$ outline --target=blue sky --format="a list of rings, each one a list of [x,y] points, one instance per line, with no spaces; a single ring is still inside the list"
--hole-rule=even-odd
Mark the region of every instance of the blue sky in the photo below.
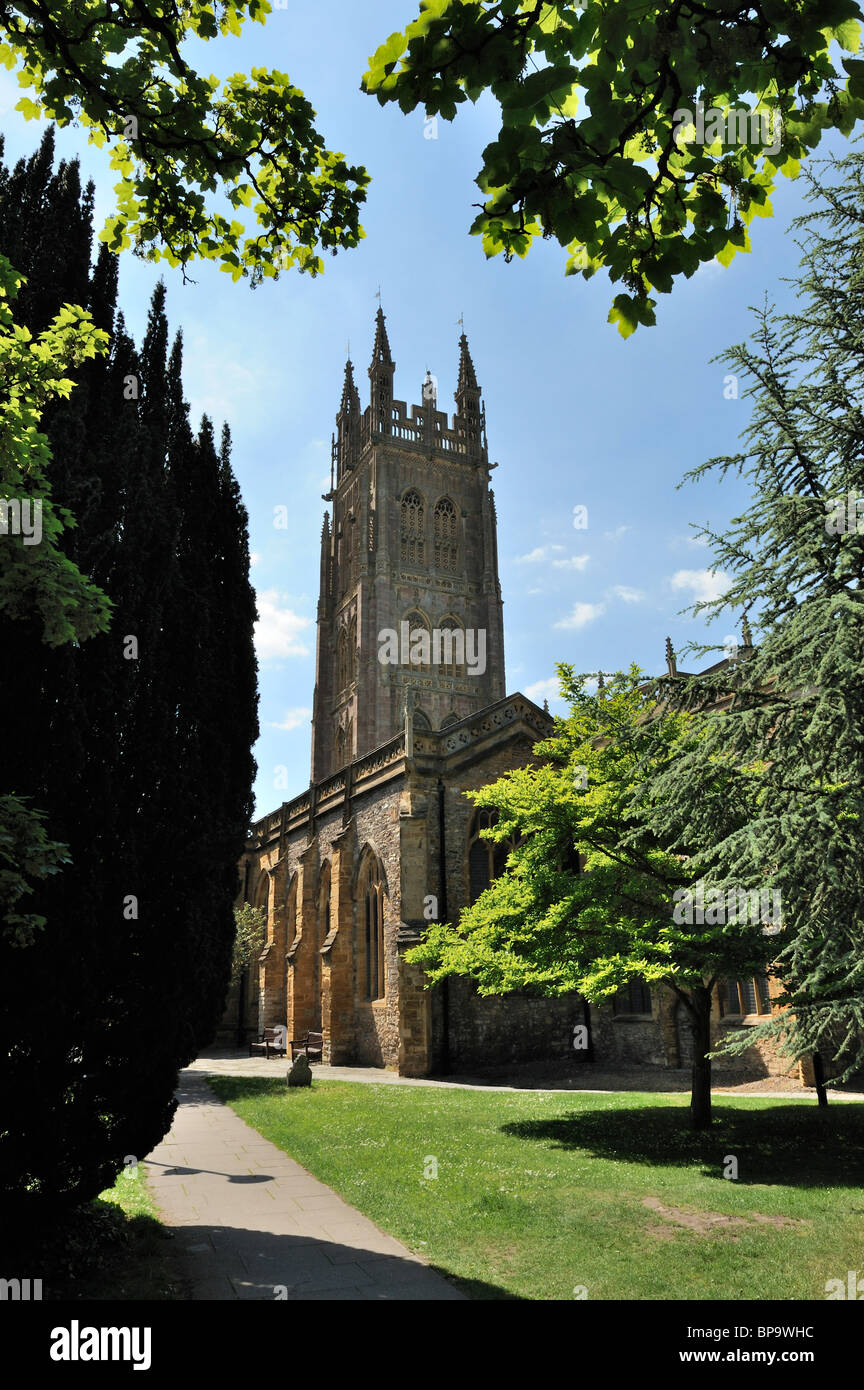
[[[666,634],[680,651],[690,639],[705,640],[705,623],[680,611],[712,590],[709,552],[692,541],[691,521],[720,527],[741,508],[746,493],[732,480],[676,488],[684,473],[712,456],[732,452],[749,416],[747,401],[723,398],[726,367],[709,359],[750,332],[749,306],[768,298],[788,305],[799,253],[787,225],[803,206],[804,182],[783,181],[774,200],[775,218],[753,224],[753,253],[736,257],[728,271],[712,264],[659,300],[658,326],[625,340],[605,321],[614,291],[604,276],[564,278],[565,252],[554,243],[539,243],[524,262],[486,261],[478,238],[468,236],[481,150],[498,129],[494,102],[466,105],[430,139],[422,114],[404,115],[361,94],[358,84],[374,48],[415,16],[415,0],[328,0],[313,7],[290,0],[261,26],[250,25],[239,40],[219,40],[190,53],[205,71],[223,75],[261,65],[286,70],[315,107],[328,144],[369,169],[373,179],[363,217],[366,238],[357,250],[326,258],[325,275],[313,280],[290,273],[253,291],[206,264],[191,270],[196,283],[182,285],[179,271],[122,257],[119,295],[129,326],[140,341],[153,284],[164,276],[172,325],[184,328],[186,389],[195,422],[203,411],[229,421],[234,437],[234,462],[248,510],[259,608],[260,720],[257,815],[308,785],[320,528],[329,478],[329,445],[349,338],[364,407],[379,284],[396,366],[396,397],[418,403],[427,366],[438,379],[439,406],[452,411],[462,315],[485,400],[497,506],[509,692],[520,690],[557,710],[554,662],[567,661],[584,670],[615,670],[635,661],[651,673],[662,669]],[[80,154],[84,173],[96,181],[98,225],[111,208],[113,179],[105,153],[88,146],[83,130],[69,129],[57,137],[61,155]],[[33,151],[42,129],[11,110],[20,94],[7,73],[0,76],[0,116],[8,162]],[[736,625],[731,617],[714,624],[712,640],[721,641]],[[573,508],[588,507],[588,530],[573,529]],[[288,507],[288,529],[274,528],[274,508]]]

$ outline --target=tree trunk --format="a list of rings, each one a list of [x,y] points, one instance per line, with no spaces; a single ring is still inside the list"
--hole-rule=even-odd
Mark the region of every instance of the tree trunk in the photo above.
[[[710,991],[704,987],[693,991],[690,997],[693,1044],[692,1082],[690,1110],[691,1126],[695,1131],[707,1128],[711,1125],[711,1061],[707,1054],[710,1049],[710,1032],[711,998]]]
[[[817,1094],[818,1106],[823,1107],[828,1105],[828,1096],[824,1081],[824,1070],[822,1058],[820,1052],[813,1052],[812,1057],[815,1087]]]

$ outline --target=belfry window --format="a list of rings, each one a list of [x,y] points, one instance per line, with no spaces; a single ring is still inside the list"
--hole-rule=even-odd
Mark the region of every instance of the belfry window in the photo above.
[[[445,496],[436,504],[433,516],[434,548],[434,562],[436,568],[452,573],[456,571],[458,562],[457,527],[457,514],[455,504]]]
[[[458,620],[452,617],[447,617],[442,620],[440,628],[440,661],[439,674],[454,678],[465,677],[465,632]]]
[[[417,610],[411,610],[406,614],[404,619],[408,624],[408,655],[411,667],[428,671],[432,656],[432,635],[429,623],[425,616]]]
[[[406,493],[402,500],[400,516],[400,554],[402,563],[410,565],[425,565],[425,508],[422,496],[414,488]]]

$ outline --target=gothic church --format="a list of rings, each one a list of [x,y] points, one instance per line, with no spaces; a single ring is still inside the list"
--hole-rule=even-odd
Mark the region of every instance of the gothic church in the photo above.
[[[506,695],[496,514],[481,393],[465,334],[461,336],[453,419],[438,409],[434,380],[427,376],[419,406],[394,399],[394,367],[383,312],[378,308],[369,378],[370,405],[362,409],[350,359],[346,365],[322,535],[310,786],[254,825],[241,866],[241,899],[259,905],[266,913],[267,937],[258,967],[229,1002],[221,1036],[253,1038],[265,1027],[286,1023],[290,1039],[321,1031],[325,1063],[387,1066],[413,1076],[488,1068],[523,1061],[684,1066],[690,1062],[690,1032],[670,991],[634,986],[612,1007],[588,1010],[579,997],[481,999],[469,981],[454,980],[426,990],[422,970],[404,960],[431,918],[452,922],[502,868],[507,851],[479,838],[489,812],[477,812],[465,794],[532,760],[533,745],[551,729],[551,717],[522,694]],[[737,982],[733,1015],[764,1014],[771,1005],[756,982]],[[383,632],[411,635],[414,659],[381,663]],[[574,1053],[574,1028],[587,1022],[592,1046]],[[467,662],[470,639],[482,635],[483,661]],[[759,1053],[754,1074],[787,1069]]]

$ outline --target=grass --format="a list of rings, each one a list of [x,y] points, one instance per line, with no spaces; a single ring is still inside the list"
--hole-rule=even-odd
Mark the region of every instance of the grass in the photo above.
[[[391,1234],[427,1258],[475,1298],[573,1299],[583,1287],[590,1299],[825,1299],[825,1281],[864,1267],[864,1104],[838,1102],[821,1113],[813,1104],[738,1097],[717,1102],[711,1132],[696,1135],[687,1128],[687,1098],[635,1093],[610,1095],[480,1091],[316,1081],[311,1089],[288,1089],[281,1080],[211,1077],[211,1086],[241,1117]],[[738,1180],[723,1177],[730,1156],[738,1160]]]
[[[156,1301],[188,1297],[184,1283],[178,1279],[168,1237],[144,1182],[142,1169],[121,1172],[113,1187],[104,1191],[94,1200],[69,1213],[61,1224],[36,1238],[31,1235],[25,1254],[3,1253],[6,1260],[42,1279],[44,1301]]]

